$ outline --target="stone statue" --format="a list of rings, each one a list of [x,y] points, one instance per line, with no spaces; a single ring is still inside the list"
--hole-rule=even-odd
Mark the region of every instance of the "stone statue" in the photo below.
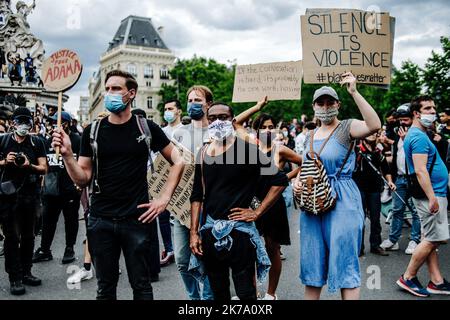
[[[11,9],[11,0],[0,0],[0,45],[7,54],[12,53],[19,54],[23,60],[27,56],[28,52],[34,60],[37,67],[40,68],[44,60],[45,51],[44,50],[42,41],[34,36],[31,32],[27,17],[36,6],[35,0],[33,2],[29,7],[24,1],[18,1],[16,5],[17,12],[15,14]]]

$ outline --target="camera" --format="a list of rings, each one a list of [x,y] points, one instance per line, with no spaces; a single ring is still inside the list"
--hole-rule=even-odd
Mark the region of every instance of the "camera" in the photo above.
[[[20,152],[21,153],[16,153],[15,156],[15,161],[14,161],[17,166],[19,166],[19,167],[24,165],[26,161],[26,155],[25,157],[24,153]]]

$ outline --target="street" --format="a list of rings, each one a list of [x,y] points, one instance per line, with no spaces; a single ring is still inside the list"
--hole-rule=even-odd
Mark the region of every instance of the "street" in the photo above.
[[[10,295],[8,278],[4,270],[4,258],[0,257],[0,300],[94,300],[96,296],[96,283],[95,278],[81,283],[79,287],[74,285],[70,289],[66,283],[66,279],[83,263],[83,248],[82,243],[85,233],[84,221],[80,221],[80,229],[76,249],[77,259],[75,263],[70,265],[62,265],[61,261],[64,250],[64,233],[63,218],[60,217],[56,236],[52,247],[53,261],[40,263],[33,266],[33,274],[42,279],[43,285],[39,287],[27,287],[27,294],[17,297]],[[370,228],[369,220],[366,220],[366,254],[361,259],[362,284],[361,291],[361,300],[417,300],[419,299],[400,290],[395,283],[398,278],[404,271],[410,259],[404,252],[408,242],[409,229],[404,227],[399,251],[390,253],[388,257],[377,256],[368,252],[369,245],[368,241],[369,237],[367,233]],[[282,246],[282,252],[287,258],[283,263],[283,269],[277,293],[280,300],[302,300],[304,296],[304,288],[299,279],[299,237],[298,232],[299,216],[298,212],[293,212],[290,217],[292,246]],[[171,265],[162,269],[159,282],[153,283],[155,300],[183,300],[187,299],[181,279],[175,264]],[[132,292],[127,279],[125,264],[122,257],[120,265],[122,272],[118,286],[118,299],[125,300],[132,300]],[[448,245],[440,248],[439,253],[441,269],[445,278],[450,279],[450,249]],[[426,266],[419,272],[419,279],[425,287],[429,280]],[[322,299],[327,300],[335,300],[340,298],[340,294],[329,294],[324,287]],[[382,216],[383,238],[384,240],[389,229]],[[427,299],[445,300],[450,298],[446,296],[433,296]],[[35,247],[39,246],[41,237],[37,237]],[[257,288],[263,293],[265,286]]]

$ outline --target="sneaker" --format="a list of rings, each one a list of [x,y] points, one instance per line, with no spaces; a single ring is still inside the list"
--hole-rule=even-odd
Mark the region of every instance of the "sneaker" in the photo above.
[[[383,248],[379,247],[378,248],[374,248],[369,251],[373,254],[374,254],[382,256],[389,256],[389,255]]]
[[[418,245],[415,241],[410,241],[406,250],[405,249],[405,254],[412,255],[414,251]]]
[[[174,253],[173,251],[167,253],[166,251],[163,251],[161,256],[160,265],[161,267],[165,267],[175,262]]]
[[[410,280],[408,280],[404,279],[403,274],[397,282],[396,282],[399,287],[416,296],[421,297],[429,297],[430,293],[421,285],[417,277],[415,277]]]
[[[231,297],[231,300],[233,301],[240,300],[238,296],[235,296]]]
[[[280,251],[280,258],[282,261],[286,260],[286,256],[283,254],[284,253]]]
[[[0,256],[4,256],[4,248],[2,247],[0,247]]]
[[[23,277],[22,283],[26,285],[36,287],[36,286],[40,286],[42,283],[41,279],[38,278],[32,275],[31,272],[26,274]]]
[[[73,247],[66,247],[62,261],[62,264],[68,264],[75,261],[75,255]]]
[[[389,251],[395,251],[399,250],[399,246],[398,243],[393,243],[388,239],[387,239],[383,241],[380,246],[383,249]]]
[[[266,292],[265,296],[257,300],[278,300],[278,298],[276,294],[273,296],[267,293]]]
[[[87,270],[83,267],[78,271],[67,279],[67,283],[72,284],[80,283],[82,281],[88,280],[93,278],[93,271],[92,267],[89,271]]]
[[[11,281],[10,284],[10,293],[13,295],[21,295],[25,294],[26,290],[24,286],[23,285],[22,281],[18,280],[20,281]]]
[[[33,256],[32,262],[35,263],[43,262],[45,261],[49,261],[53,260],[53,257],[50,250],[48,251],[44,251],[40,248],[38,248],[35,252]]]
[[[450,295],[450,283],[445,280],[445,278],[443,283],[439,285],[435,285],[432,281],[430,281],[427,287],[427,291],[432,294],[446,295]]]

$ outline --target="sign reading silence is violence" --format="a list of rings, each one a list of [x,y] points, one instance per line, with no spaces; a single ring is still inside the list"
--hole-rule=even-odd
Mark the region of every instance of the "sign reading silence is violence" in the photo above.
[[[341,79],[341,74],[351,71],[360,83],[385,86],[390,84],[393,55],[393,46],[395,26],[395,18],[390,17],[387,12],[370,12],[358,10],[336,9],[308,9],[305,15],[301,17],[304,82],[312,84],[339,83]]]

